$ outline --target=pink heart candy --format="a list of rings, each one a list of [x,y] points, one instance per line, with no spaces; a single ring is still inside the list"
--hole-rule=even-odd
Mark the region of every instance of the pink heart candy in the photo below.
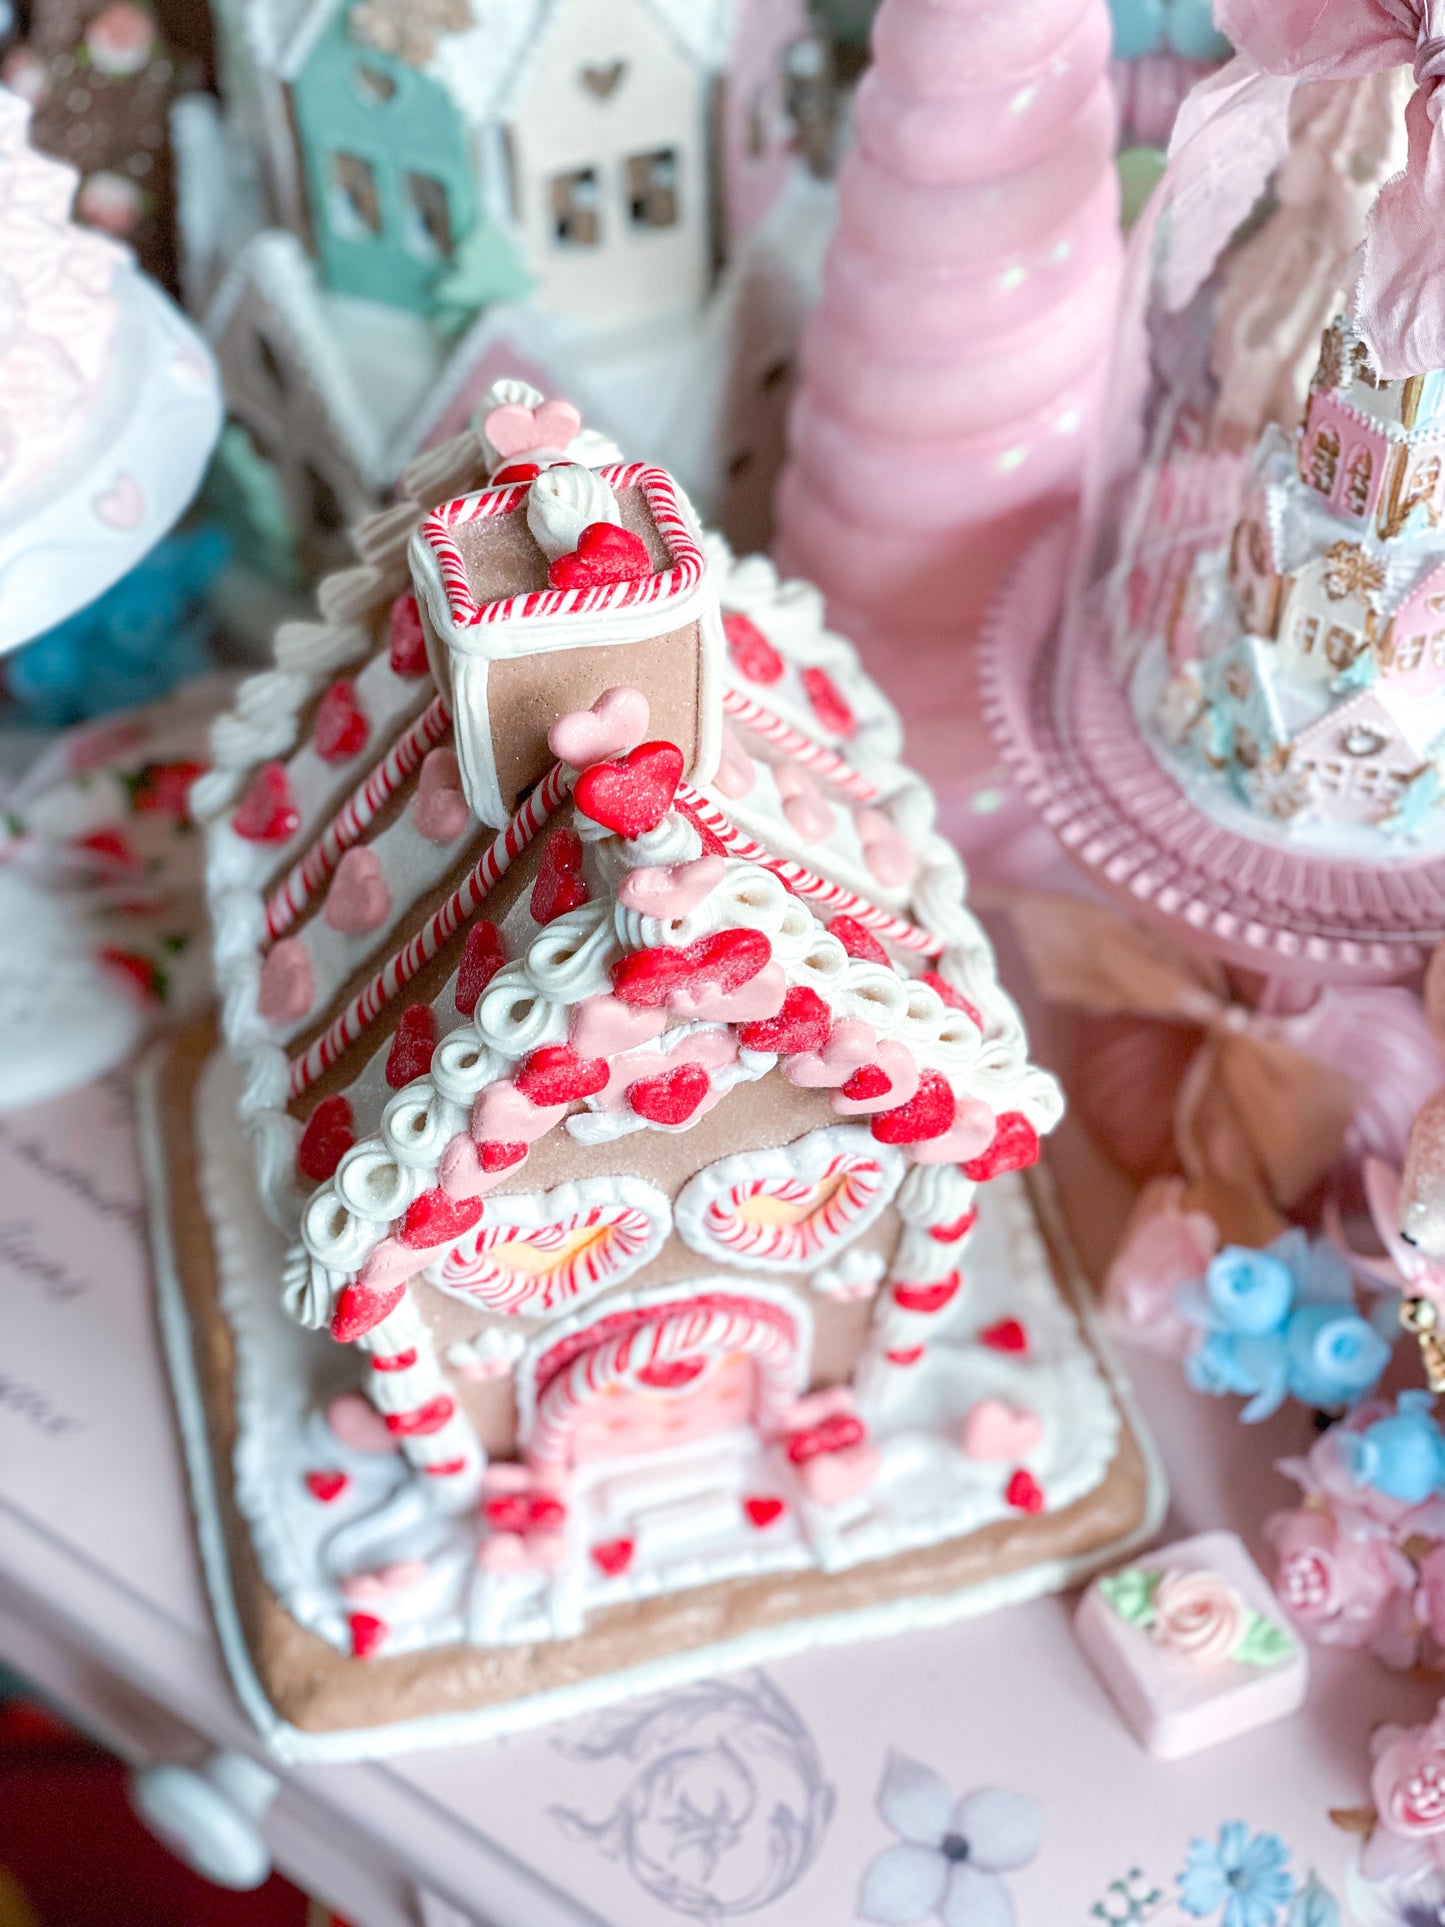
[[[618,887],[618,900],[624,907],[641,915],[659,919],[680,919],[685,917],[705,899],[723,878],[726,862],[721,856],[709,855],[667,866],[647,866],[630,871]]]
[[[559,1569],[565,1556],[565,1540],[563,1534],[520,1534],[492,1531],[483,1541],[477,1556],[483,1570],[495,1573],[511,1573],[529,1571],[553,1572]]]
[[[461,1134],[451,1140],[444,1150],[438,1171],[438,1182],[449,1197],[459,1200],[480,1196],[500,1182],[510,1167],[488,1172],[482,1167],[477,1143],[469,1135]]]
[[[347,1600],[364,1602],[390,1596],[412,1589],[427,1577],[428,1567],[420,1558],[396,1561],[373,1571],[349,1575],[339,1580],[339,1590]]]
[[[789,1061],[785,1068],[785,1075],[789,1081],[803,1088],[837,1088],[846,1083],[854,1070],[877,1059],[878,1040],[871,1026],[859,1019],[849,1019],[835,1026],[823,1051],[800,1054]]]
[[[988,1105],[973,1097],[958,1097],[954,1124],[943,1136],[910,1146],[910,1154],[916,1163],[926,1164],[964,1163],[981,1155],[992,1142],[997,1130],[997,1119]]]
[[[95,497],[92,504],[98,518],[109,527],[121,531],[130,531],[140,526],[145,516],[146,503],[144,492],[135,477],[124,471],[112,483],[110,487]]]
[[[960,1440],[965,1456],[982,1461],[1019,1461],[1038,1445],[1043,1435],[1042,1422],[1035,1413],[1012,1406],[997,1398],[984,1398],[971,1408],[962,1425]]]
[[[437,747],[426,755],[419,774],[417,791],[409,811],[412,823],[420,836],[439,844],[453,841],[466,828],[470,814],[462,786],[458,760],[453,750]]]
[[[501,456],[513,458],[542,448],[565,452],[581,428],[582,418],[579,409],[564,400],[550,399],[533,409],[517,404],[506,404],[490,411],[484,420],[484,435]]]
[[[567,1111],[567,1105],[535,1106],[509,1081],[502,1081],[484,1090],[474,1103],[471,1121],[471,1134],[477,1142],[530,1143],[545,1134]]]
[[[912,1054],[903,1046],[894,1042],[884,1042],[879,1044],[874,1061],[889,1080],[889,1090],[872,1097],[849,1098],[840,1091],[836,1091],[831,1103],[835,1112],[844,1116],[865,1115],[896,1108],[909,1102],[917,1092],[920,1080],[920,1072]]]
[[[269,1023],[278,1025],[299,1020],[311,1007],[314,996],[314,978],[309,952],[301,938],[285,938],[277,942],[265,959],[259,979],[257,1002],[260,1015]]]
[[[586,1059],[611,1058],[614,1054],[635,1048],[660,1035],[668,1022],[665,1010],[628,1005],[609,992],[584,999],[573,1010],[569,1027],[569,1040],[579,1056]]]
[[[398,1442],[388,1430],[382,1416],[366,1398],[358,1393],[347,1393],[333,1399],[327,1409],[326,1422],[333,1435],[341,1444],[358,1453],[380,1455],[399,1451]]]
[[[775,767],[774,776],[785,817],[790,826],[801,839],[808,842],[822,841],[832,833],[835,823],[834,815],[816,785],[806,773],[795,765],[784,763]]]
[[[834,1504],[867,1488],[877,1476],[880,1460],[877,1448],[865,1442],[840,1451],[820,1453],[797,1468],[799,1479],[811,1498],[819,1504]]]
[[[789,989],[783,967],[773,961],[739,989],[727,992],[718,984],[705,981],[696,986],[682,986],[668,1002],[673,1014],[687,1019],[740,1023],[767,1021],[779,1014]]]
[[[715,781],[718,788],[730,798],[741,799],[751,791],[756,781],[756,774],[752,760],[737,733],[725,723],[721,731],[721,755]]]
[[[907,838],[890,817],[881,810],[867,808],[854,811],[854,823],[869,871],[879,883],[888,888],[900,887],[908,883],[917,872],[918,859]]]
[[[419,1265],[416,1251],[395,1237],[387,1237],[380,1241],[370,1252],[358,1272],[357,1282],[366,1291],[382,1294],[399,1283],[404,1283],[417,1272]]]
[[[391,914],[391,898],[377,853],[370,848],[355,847],[342,856],[327,894],[323,915],[326,923],[341,934],[357,936],[371,933],[381,927]]]
[[[548,735],[548,745],[561,762],[580,770],[637,747],[648,732],[650,713],[646,696],[630,687],[612,687],[601,694],[588,710],[571,712],[554,723]]]

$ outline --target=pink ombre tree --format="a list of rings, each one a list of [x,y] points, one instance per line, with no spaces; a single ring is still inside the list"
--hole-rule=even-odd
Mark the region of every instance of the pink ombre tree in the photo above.
[[[857,96],[857,145],[840,170],[840,225],[827,259],[823,299],[804,340],[802,387],[792,415],[792,450],[778,498],[780,559],[824,588],[836,623],[857,638],[886,683],[929,662],[963,662],[954,645],[971,635],[999,573],[1044,519],[1046,506],[1075,490],[1109,355],[1122,262],[1114,165],[1115,109],[1107,75],[1111,31],[1106,0],[883,0],[873,31],[874,64]],[[882,652],[898,642],[911,644],[907,664]],[[916,645],[949,644],[946,655]]]

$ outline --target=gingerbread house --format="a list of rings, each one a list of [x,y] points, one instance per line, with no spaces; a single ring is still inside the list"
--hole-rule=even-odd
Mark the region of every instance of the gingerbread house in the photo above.
[[[236,1385],[210,1391],[238,1444],[236,1500],[277,1623],[255,1647],[270,1702],[303,1727],[390,1720],[485,1703],[499,1719],[583,1676],[722,1662],[746,1626],[785,1645],[824,1612],[880,1610],[877,1631],[1056,1584],[1143,1527],[1157,1495],[1104,1372],[1060,1291],[1020,1178],[1061,1110],[1057,1085],[1035,1066],[923,784],[900,764],[897,719],[823,620],[819,595],[706,536],[666,471],[594,456],[574,409],[513,385],[471,432],[411,472],[409,497],[360,531],[360,565],[323,583],[319,621],[282,628],[274,669],[244,685],[193,800],[207,827],[224,1047],[172,1111],[197,1118],[196,1212],[174,1167],[163,1215],[183,1245],[207,1222],[211,1248],[185,1277],[204,1380],[219,1367],[207,1330],[230,1328]],[[417,1665],[403,1701],[372,1701],[349,1676]],[[323,1350],[295,1364],[273,1306],[277,1298]],[[356,1361],[361,1387],[336,1399],[342,1348]]]

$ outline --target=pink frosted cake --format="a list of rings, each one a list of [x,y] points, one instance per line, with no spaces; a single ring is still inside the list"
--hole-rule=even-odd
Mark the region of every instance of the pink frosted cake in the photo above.
[[[1063,1582],[1147,1528],[1158,1497],[1148,1460],[1060,1283],[1023,1178],[1061,1107],[1054,1080],[1035,1067],[923,785],[898,762],[896,719],[821,618],[817,594],[705,537],[663,470],[566,461],[540,426],[534,450],[510,434],[462,437],[408,479],[417,496],[362,527],[359,566],[322,583],[319,620],[280,631],[275,668],[244,686],[194,800],[207,825],[223,1042],[194,1037],[165,1066],[154,1107],[162,1283],[204,1522],[215,1520],[210,1572],[238,1683],[276,1745],[344,1754],[499,1728],[814,1640],[931,1621]]]

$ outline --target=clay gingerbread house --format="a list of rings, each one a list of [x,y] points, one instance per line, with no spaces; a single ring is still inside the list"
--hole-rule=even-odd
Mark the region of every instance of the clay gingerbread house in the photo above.
[[[236,1446],[234,1504],[255,1549],[271,1630],[252,1639],[269,1703],[295,1726],[329,1729],[481,1708],[501,1724],[597,1675],[643,1681],[656,1663],[709,1665],[749,1626],[785,1646],[824,1612],[879,1610],[879,1629],[1056,1583],[1142,1528],[1152,1502],[1144,1461],[1086,1338],[1059,1293],[1020,1178],[1061,1109],[1056,1083],[1035,1067],[923,785],[899,764],[897,719],[822,619],[818,593],[704,535],[670,475],[639,463],[588,467],[577,411],[513,384],[471,432],[411,472],[409,497],[359,532],[360,565],[322,584],[319,621],[281,629],[274,669],[244,684],[193,801],[207,828],[224,1049],[152,1115],[161,1140],[196,1118],[195,1193],[174,1135],[167,1213],[213,1419]],[[353,1351],[362,1392],[342,1392],[335,1340]],[[204,1334],[230,1325],[234,1384]],[[402,1698],[375,1693],[392,1664],[411,1668]],[[277,1300],[321,1349],[297,1353]]]

